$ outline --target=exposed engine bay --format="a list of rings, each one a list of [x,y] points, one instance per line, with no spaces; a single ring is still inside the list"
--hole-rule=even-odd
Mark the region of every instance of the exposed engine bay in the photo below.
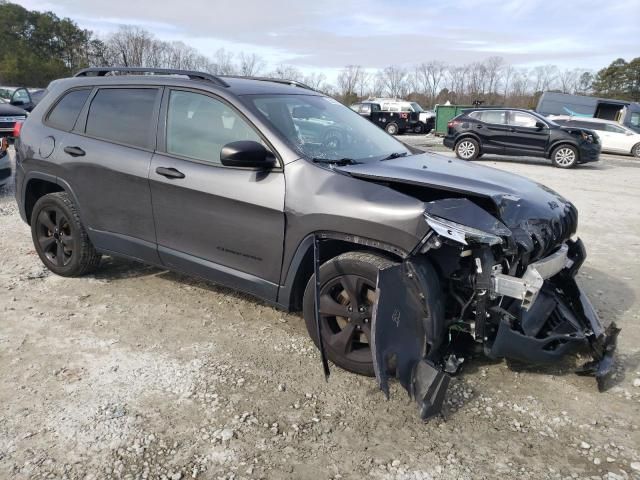
[[[606,389],[613,371],[613,354],[619,330],[613,323],[605,329],[592,305],[574,280],[587,255],[580,239],[571,239],[577,225],[577,211],[568,201],[560,222],[525,222],[512,229],[466,198],[457,198],[428,202],[425,217],[431,229],[417,248],[403,263],[379,273],[373,322],[372,348],[377,379],[382,390],[389,395],[388,380],[391,372],[416,401],[423,419],[440,413],[451,374],[456,374],[464,358],[457,343],[462,338],[471,339],[479,351],[490,358],[505,358],[533,365],[551,364],[576,351],[589,352],[594,360],[581,367],[578,373],[595,375],[600,390]]]

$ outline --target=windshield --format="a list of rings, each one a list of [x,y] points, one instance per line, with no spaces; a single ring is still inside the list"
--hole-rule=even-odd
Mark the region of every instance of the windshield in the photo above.
[[[415,102],[411,102],[411,106],[412,106],[414,112],[423,112],[424,110],[419,104]]]
[[[290,142],[301,155],[311,159],[330,160],[349,160],[355,162],[363,162],[383,159],[393,154],[402,154],[409,155],[410,151],[402,144],[369,121],[332,98],[322,96],[300,95],[249,95],[243,99],[257,109],[264,118]]]

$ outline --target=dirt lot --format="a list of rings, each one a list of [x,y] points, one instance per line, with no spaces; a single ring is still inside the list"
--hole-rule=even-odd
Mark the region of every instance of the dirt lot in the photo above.
[[[415,407],[397,387],[387,403],[373,380],[333,369],[329,383],[325,383],[319,358],[298,315],[286,314],[221,287],[121,260],[105,259],[99,273],[88,278],[65,279],[46,272],[34,252],[28,227],[21,222],[11,190],[0,198],[0,479],[28,478],[311,479],[364,478],[410,480],[449,478],[612,479],[640,478],[640,160],[605,155],[601,163],[563,172],[541,161],[515,162],[488,157],[481,163],[535,178],[573,199],[581,213],[579,232],[590,254],[579,280],[604,318],[621,325],[619,384],[605,394],[598,393],[593,379],[575,376],[569,366],[549,370],[513,371],[504,363],[473,361],[453,380],[442,417],[423,423],[418,420]],[[415,144],[425,144],[420,137],[405,137]]]

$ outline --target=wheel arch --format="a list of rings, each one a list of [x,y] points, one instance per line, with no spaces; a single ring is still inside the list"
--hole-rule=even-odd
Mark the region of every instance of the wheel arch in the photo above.
[[[78,206],[77,199],[70,185],[64,180],[52,175],[40,172],[30,172],[25,178],[23,183],[22,202],[24,207],[25,219],[28,224],[31,225],[31,215],[36,202],[43,196],[51,193],[62,192],[67,192]]]
[[[306,286],[313,273],[313,242],[314,234],[310,234],[301,241],[288,267],[284,282],[279,288],[277,304],[290,311],[300,311],[302,307],[302,300]],[[398,247],[373,240],[335,232],[323,232],[319,235],[322,239],[320,251],[320,260],[321,264],[343,253],[351,251],[365,251],[372,252],[396,261],[402,261],[409,253]]]
[[[478,143],[480,151],[479,153],[482,153],[483,147],[482,142],[477,134],[470,132],[466,133],[464,133],[455,138],[453,150],[454,148],[454,152],[457,146],[462,140],[470,138],[474,140]]]
[[[551,159],[553,152],[559,147],[563,145],[567,145],[572,147],[576,149],[577,157],[577,161],[579,161],[581,156],[580,148],[578,144],[569,140],[565,139],[559,139],[554,142],[549,146],[546,157],[547,158]]]

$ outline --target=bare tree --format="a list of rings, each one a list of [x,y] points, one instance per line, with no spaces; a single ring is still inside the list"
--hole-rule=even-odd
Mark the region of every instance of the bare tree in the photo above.
[[[239,56],[239,65],[238,69],[240,75],[247,76],[256,76],[261,73],[265,66],[265,62],[261,57],[254,53],[250,54],[246,54],[242,51]]]
[[[360,78],[363,73],[363,68],[359,65],[349,65],[342,69],[342,70],[338,76],[337,81],[340,93],[344,97],[356,95],[356,88],[359,84]]]
[[[385,90],[391,97],[395,98],[404,96],[407,92],[407,77],[408,73],[406,69],[398,66],[388,66],[381,72],[381,76]]]
[[[414,79],[418,92],[426,96],[429,102],[432,103],[435,99],[445,78],[447,71],[447,66],[444,62],[436,61],[430,61],[432,62],[422,63],[415,68]]]
[[[284,64],[280,64],[268,75],[273,78],[290,80],[297,81],[304,81],[304,77],[301,71],[295,67],[290,65]]]
[[[504,58],[497,56],[492,56],[485,60],[484,65],[484,69],[486,77],[486,93],[492,94],[497,93],[498,86],[501,72],[504,66]]]

